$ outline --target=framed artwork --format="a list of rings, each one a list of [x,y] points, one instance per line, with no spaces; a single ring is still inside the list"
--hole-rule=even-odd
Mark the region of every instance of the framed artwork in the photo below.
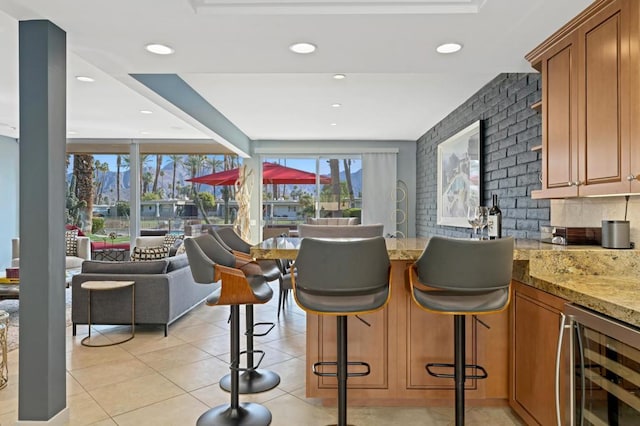
[[[470,228],[467,218],[467,211],[469,206],[480,206],[480,200],[482,175],[481,164],[482,154],[481,149],[482,143],[481,121],[478,120],[438,145],[437,154],[437,225],[443,225]]]

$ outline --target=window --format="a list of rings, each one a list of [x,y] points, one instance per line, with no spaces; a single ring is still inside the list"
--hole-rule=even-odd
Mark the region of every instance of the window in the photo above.
[[[263,159],[263,218],[266,226],[293,225],[304,222],[307,217],[332,217],[353,216],[360,217],[362,185],[362,162],[359,156],[342,156],[338,157],[271,157]]]

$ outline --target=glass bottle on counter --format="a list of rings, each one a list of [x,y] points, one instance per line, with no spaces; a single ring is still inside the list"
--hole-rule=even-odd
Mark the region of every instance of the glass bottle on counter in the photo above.
[[[502,237],[502,215],[501,211],[498,206],[497,195],[493,193],[492,198],[492,206],[490,210],[487,222],[488,228],[488,233],[489,239],[494,239]]]

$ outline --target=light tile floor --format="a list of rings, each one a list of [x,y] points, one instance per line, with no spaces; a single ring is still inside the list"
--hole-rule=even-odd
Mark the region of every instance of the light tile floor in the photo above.
[[[229,395],[218,387],[218,380],[228,372],[229,334],[227,322],[229,311],[227,307],[208,307],[203,304],[169,327],[169,337],[165,338],[160,327],[137,327],[135,339],[119,345],[102,348],[87,348],[79,343],[87,332],[87,326],[78,326],[78,336],[72,336],[71,327],[67,327],[67,398],[71,425],[194,425],[199,416],[209,408],[229,402]],[[290,425],[316,426],[336,422],[336,407],[323,407],[318,400],[305,398],[304,384],[305,372],[305,315],[291,300],[286,311],[271,334],[256,339],[257,344],[267,351],[263,365],[280,374],[281,382],[277,388],[264,393],[240,397],[240,401],[263,403],[273,414],[273,426]],[[412,408],[366,407],[349,407],[349,423],[362,426],[417,425],[453,425],[453,410],[449,407]],[[8,353],[9,385],[0,392],[0,425],[13,425],[17,421],[18,393],[18,350]],[[508,408],[467,408],[467,425],[522,425]],[[96,342],[120,340],[128,331],[128,327],[96,326],[91,333]],[[277,306],[277,284],[274,284],[274,297],[268,304],[255,307],[256,321],[275,321]]]

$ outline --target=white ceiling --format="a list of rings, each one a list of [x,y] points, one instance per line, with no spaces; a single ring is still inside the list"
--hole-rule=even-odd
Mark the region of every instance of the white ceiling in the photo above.
[[[251,139],[298,139],[415,140],[500,72],[530,72],[524,55],[588,5],[590,0],[408,0],[400,1],[260,0],[109,0],[0,0],[0,49],[3,66],[0,75],[0,134],[17,138],[18,117],[17,64],[17,20],[47,18],[67,32],[68,52],[68,130],[78,132],[69,138],[184,139],[211,139],[216,134],[178,111],[131,78],[129,74],[176,73]],[[169,43],[177,52],[170,56],[155,56],[143,50],[149,42]],[[297,41],[310,41],[319,47],[315,53],[304,56],[292,54],[287,47]],[[446,56],[435,53],[437,44],[453,40],[464,45],[462,52]],[[97,80],[93,83],[79,83],[75,75],[89,75]],[[346,80],[333,80],[333,73],[346,73]],[[139,114],[140,109],[153,110],[152,115]],[[342,108],[331,108],[332,103],[342,103]]]

